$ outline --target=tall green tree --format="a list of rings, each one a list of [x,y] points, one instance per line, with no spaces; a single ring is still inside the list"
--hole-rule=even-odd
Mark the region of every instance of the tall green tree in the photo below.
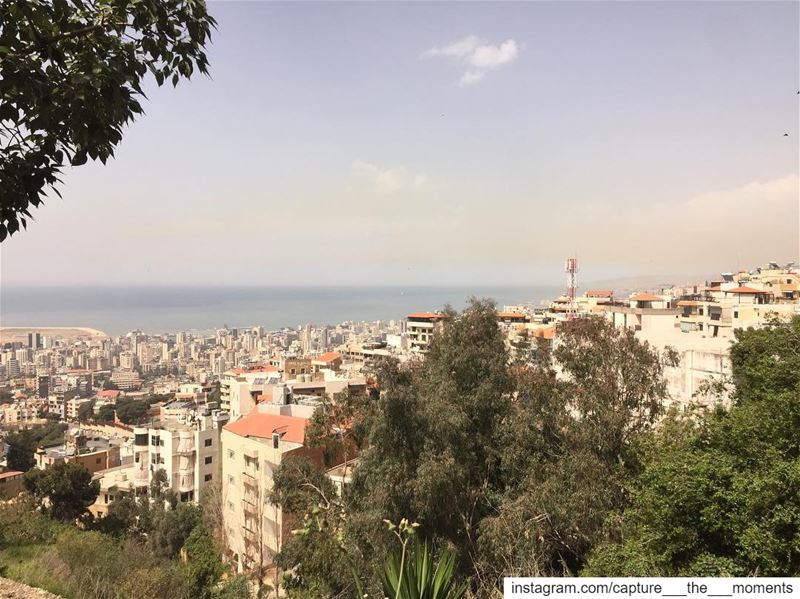
[[[208,64],[204,49],[215,23],[202,0],[53,0],[6,0],[0,4],[0,242],[26,225],[32,207],[40,206],[49,188],[55,190],[65,165],[81,166],[89,159],[107,162],[121,140],[124,126],[142,113],[143,83],[149,72],[158,85],[191,77],[195,70],[207,73]]]
[[[797,576],[800,572],[800,390],[797,383],[797,349],[800,345],[800,316],[790,322],[737,332],[737,341],[732,350],[732,378],[736,385],[733,406],[728,410],[720,408],[700,418],[677,418],[661,428],[656,436],[659,451],[651,451],[646,470],[630,485],[634,496],[632,505],[609,522],[609,540],[593,553],[587,573],[606,575],[711,576],[736,575]]]
[[[123,398],[118,400],[116,404],[116,413],[120,421],[126,424],[133,424],[142,420],[147,414],[149,407],[147,403],[143,401]]]
[[[211,590],[218,582],[224,570],[222,557],[217,550],[210,534],[202,525],[198,525],[192,531],[183,545],[186,556],[186,563],[187,575],[193,596],[199,599],[211,597]]]
[[[660,353],[637,340],[632,330],[617,328],[603,319],[591,318],[566,322],[558,326],[557,343],[549,358],[538,358],[530,367],[518,371],[516,400],[502,440],[502,468],[506,485],[496,498],[495,512],[482,521],[480,541],[481,555],[476,568],[487,581],[498,581],[502,575],[560,575],[579,572],[593,546],[603,540],[603,527],[608,515],[628,504],[627,482],[642,470],[637,447],[654,425],[668,396],[662,370],[677,359],[671,351]]]
[[[57,520],[69,521],[74,520],[84,515],[89,507],[96,499],[99,492],[99,481],[93,481],[91,473],[83,466],[74,462],[59,462],[43,470],[33,469],[25,474],[23,481],[26,491],[30,492],[39,504],[42,510]]]
[[[800,389],[800,318],[796,317],[788,322],[775,318],[762,328],[735,331],[736,341],[731,349],[732,371],[732,382],[735,387],[735,398],[738,403],[754,400],[768,400],[785,391]]]
[[[272,503],[280,505],[284,513],[299,517],[301,522],[293,533],[283,544],[282,549],[276,558],[277,565],[285,571],[283,586],[293,597],[312,599],[321,597],[344,596],[353,584],[353,574],[352,563],[360,557],[351,555],[352,548],[344,545],[342,535],[344,508],[331,480],[325,475],[323,470],[306,458],[295,458],[284,462],[275,470],[273,490],[269,498]]]
[[[535,349],[523,338],[511,355],[491,302],[473,300],[461,314],[449,310],[423,361],[402,365],[390,360],[376,365],[377,393],[349,418],[362,424],[365,443],[350,486],[335,501],[322,501],[313,493],[286,493],[298,483],[288,476],[277,479],[275,502],[308,513],[300,537],[286,541],[278,560],[296,576],[291,580],[295,596],[331,597],[348,589],[347,563],[354,563],[368,592],[381,592],[380,573],[394,545],[382,521],[408,518],[421,524],[422,537],[436,554],[454,550],[462,574],[473,576],[475,590],[495,588],[501,576],[510,572],[529,574],[562,574],[579,571],[593,545],[603,540],[606,517],[629,501],[626,483],[642,470],[639,445],[647,438],[667,396],[662,369],[675,361],[670,351],[662,354],[639,342],[631,332],[616,328],[599,318],[562,325],[555,350],[538,341]]]
[[[505,339],[497,324],[495,307],[493,302],[473,299],[460,315],[449,311],[441,330],[435,335],[422,365],[408,370],[386,363],[376,373],[382,387],[377,407],[371,417],[368,443],[354,477],[352,492],[353,508],[380,523],[385,518],[396,521],[408,516],[421,525],[426,534],[458,547],[464,556],[474,555],[479,521],[491,511],[491,497],[504,485],[499,475],[502,452],[500,440],[510,414],[513,385]]]
[[[82,403],[78,409],[77,416],[77,420],[84,423],[90,421],[94,419],[94,411],[95,399],[91,399],[83,403]]]

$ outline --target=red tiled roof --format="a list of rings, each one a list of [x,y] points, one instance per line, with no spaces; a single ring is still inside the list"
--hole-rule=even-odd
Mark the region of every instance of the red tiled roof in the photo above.
[[[647,293],[637,293],[630,298],[632,301],[643,302],[659,301],[663,301],[663,298]]]
[[[0,480],[17,476],[22,475],[25,473],[21,471],[11,470],[4,472],[0,473]]]
[[[586,292],[587,297],[591,297],[600,298],[610,297],[613,295],[613,291],[609,290],[590,290]]]
[[[238,421],[225,425],[223,429],[244,437],[271,438],[272,434],[277,432],[282,434],[282,439],[291,442],[303,444],[305,439],[305,429],[309,419],[290,416],[262,413],[255,410]]]
[[[503,311],[497,311],[497,317],[500,318],[524,319],[527,319],[527,315],[523,313],[519,312]]]
[[[121,393],[119,390],[102,390],[97,393],[97,398],[106,398],[113,399],[119,397]]]
[[[337,360],[343,356],[338,352],[329,352],[313,358],[312,357],[312,361],[323,362],[328,363]]]
[[[733,289],[725,290],[725,293],[748,294],[768,294],[768,292],[760,290],[745,286],[740,286]]]
[[[440,319],[444,318],[444,315],[440,313],[428,312],[415,312],[408,315],[408,318],[421,318]]]

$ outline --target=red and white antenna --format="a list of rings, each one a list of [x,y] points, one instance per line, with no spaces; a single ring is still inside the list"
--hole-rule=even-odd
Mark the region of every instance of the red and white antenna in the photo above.
[[[566,293],[568,305],[567,310],[567,319],[571,320],[577,317],[577,306],[576,302],[577,288],[577,279],[578,265],[577,258],[568,258],[565,263],[565,271],[567,274],[567,293]]]

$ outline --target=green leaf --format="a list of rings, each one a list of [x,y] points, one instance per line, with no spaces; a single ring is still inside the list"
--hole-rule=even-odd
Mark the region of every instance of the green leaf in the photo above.
[[[87,162],[87,154],[86,150],[80,150],[74,153],[71,160],[71,166],[81,166]]]

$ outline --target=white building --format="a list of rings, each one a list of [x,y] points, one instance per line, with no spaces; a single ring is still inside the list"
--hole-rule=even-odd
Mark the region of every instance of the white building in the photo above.
[[[164,421],[156,425],[134,428],[134,459],[129,477],[135,488],[140,489],[148,487],[157,471],[162,469],[167,473],[170,487],[180,500],[198,502],[203,486],[214,479],[219,471],[220,427],[226,420],[217,414],[196,417],[192,422],[185,424],[173,421]]]

